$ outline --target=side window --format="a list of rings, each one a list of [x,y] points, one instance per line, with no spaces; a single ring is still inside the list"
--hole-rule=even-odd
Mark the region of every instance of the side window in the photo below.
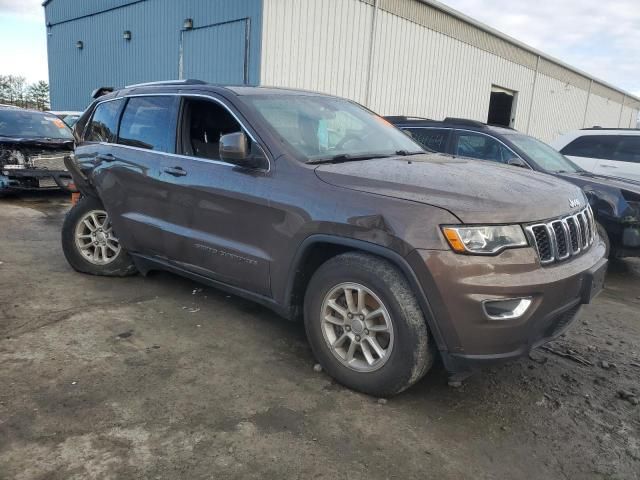
[[[627,162],[640,163],[640,135],[632,136],[625,135],[618,137],[618,144],[613,159]]]
[[[412,138],[422,145],[424,147],[433,151],[442,153],[446,153],[447,144],[450,134],[450,130],[444,129],[422,128],[407,128],[405,129],[411,133]]]
[[[458,133],[455,151],[455,155],[497,162],[506,164],[517,156],[497,140],[486,135],[470,133]]]
[[[614,154],[617,147],[617,136],[595,135],[586,135],[577,138],[563,148],[560,152],[565,155],[590,158],[609,159],[614,159]]]
[[[115,141],[117,134],[118,118],[124,99],[119,99],[100,103],[96,108],[86,130],[84,141],[89,142],[107,142],[111,143]]]
[[[183,103],[182,126],[180,134],[180,154],[216,160],[220,159],[219,152],[220,136],[242,131],[241,126],[227,110],[216,102],[203,99],[186,98]]]
[[[118,144],[163,152],[173,153],[175,142],[175,97],[169,96],[160,96],[156,97],[136,97],[130,98],[126,106],[122,117],[118,139]]]

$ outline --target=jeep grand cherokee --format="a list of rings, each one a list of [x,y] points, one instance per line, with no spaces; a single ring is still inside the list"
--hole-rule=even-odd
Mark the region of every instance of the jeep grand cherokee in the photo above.
[[[262,303],[289,319],[303,319],[313,352],[326,371],[346,386],[374,395],[393,395],[412,385],[427,372],[438,354],[452,375],[462,375],[484,362],[514,358],[560,334],[601,288],[606,267],[604,248],[595,231],[592,213],[580,188],[543,174],[425,152],[414,141],[381,118],[351,101],[313,93],[269,88],[214,86],[194,81],[133,86],[98,98],[78,122],[75,133],[80,137],[74,159],[66,162],[83,197],[66,216],[61,237],[64,252],[73,269],[90,274],[120,276],[162,268]]]

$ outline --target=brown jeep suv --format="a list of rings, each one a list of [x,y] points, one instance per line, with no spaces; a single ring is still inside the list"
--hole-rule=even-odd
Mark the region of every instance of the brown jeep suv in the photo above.
[[[132,86],[97,98],[76,125],[77,149],[66,164],[83,196],[66,217],[62,232],[62,247],[71,266],[82,273],[121,276],[164,269],[256,301],[291,319],[304,319],[308,339],[319,363],[336,380],[356,390],[379,396],[395,395],[422,378],[438,354],[451,375],[464,375],[483,363],[517,357],[562,333],[579,312],[601,289],[606,268],[603,245],[595,231],[593,215],[580,188],[547,175],[479,161],[429,153],[389,123],[352,101],[314,93],[270,88],[213,86],[199,81],[180,81]]]

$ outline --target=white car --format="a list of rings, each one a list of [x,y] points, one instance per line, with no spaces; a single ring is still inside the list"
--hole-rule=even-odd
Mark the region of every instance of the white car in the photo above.
[[[640,129],[607,129],[595,127],[573,132],[563,135],[551,143],[554,148],[584,169],[594,173],[640,181]]]

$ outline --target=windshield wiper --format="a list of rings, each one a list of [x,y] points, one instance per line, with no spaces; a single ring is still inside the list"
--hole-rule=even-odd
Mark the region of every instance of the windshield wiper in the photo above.
[[[412,152],[405,150],[399,150],[395,152],[396,155],[401,156],[409,156],[423,154],[426,152],[424,151],[412,151]]]
[[[376,154],[366,154],[356,155],[344,154],[340,154],[332,157],[319,159],[310,160],[305,163],[310,164],[335,163],[340,163],[353,161],[366,160],[380,158],[388,158],[390,155]]]

